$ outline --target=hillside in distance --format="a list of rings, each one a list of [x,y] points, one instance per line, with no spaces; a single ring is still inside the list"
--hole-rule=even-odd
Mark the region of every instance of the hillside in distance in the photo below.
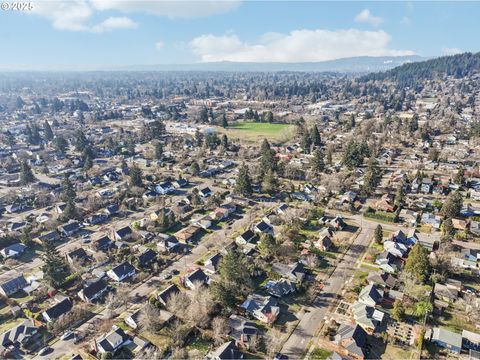
[[[116,70],[145,71],[214,71],[237,72],[274,72],[283,71],[306,72],[324,72],[347,73],[364,73],[389,70],[403,64],[408,63],[421,61],[425,59],[419,56],[415,55],[412,56],[358,57],[346,58],[326,61],[316,62],[286,63],[280,62],[228,62],[230,61],[187,64],[147,65],[127,66],[115,69]]]
[[[441,57],[419,62],[407,63],[389,70],[382,72],[371,73],[363,76],[359,80],[364,81],[376,80],[380,81],[394,81],[403,86],[411,86],[420,80],[432,79],[438,76],[454,76],[457,78],[468,76],[480,71],[480,53],[470,53],[465,53]]]

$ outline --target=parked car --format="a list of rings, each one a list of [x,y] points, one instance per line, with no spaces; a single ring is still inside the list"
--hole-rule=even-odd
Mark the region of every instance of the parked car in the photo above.
[[[69,330],[68,330],[62,334],[61,339],[61,340],[65,340],[69,338],[73,335],[73,332]]]
[[[51,347],[47,346],[43,348],[39,351],[38,355],[40,356],[43,356],[49,353],[52,349]]]

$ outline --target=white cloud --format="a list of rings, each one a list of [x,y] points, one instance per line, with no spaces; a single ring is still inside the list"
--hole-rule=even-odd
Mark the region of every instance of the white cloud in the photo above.
[[[164,46],[164,42],[160,41],[157,41],[155,44],[156,51],[157,50],[159,50],[163,48]]]
[[[127,13],[138,12],[144,12],[160,16],[164,16],[172,18],[191,18],[202,17],[220,14],[236,9],[240,4],[241,0],[166,0],[162,1],[142,0],[90,0],[94,8],[98,10],[115,10]]]
[[[90,19],[93,14],[93,11],[87,2],[83,0],[74,0],[70,1],[40,1],[35,4],[32,13],[46,18],[51,21],[54,28],[62,30],[80,31],[84,31],[88,30],[88,26],[86,24]]]
[[[158,16],[163,16],[173,18],[190,18],[201,17],[224,13],[236,9],[240,4],[241,0],[188,0],[184,1],[158,0],[43,0],[35,3],[35,7],[32,13],[43,17],[51,21],[53,27],[60,30],[81,31],[87,31],[100,33],[117,29],[132,29],[138,26],[131,18],[113,16],[106,19],[97,24],[92,24],[92,16],[103,11],[114,11],[122,13],[146,13]]]
[[[99,24],[92,27],[90,31],[100,33],[111,31],[117,29],[135,29],[139,25],[129,18],[125,17],[110,17],[105,20]]]
[[[458,54],[464,52],[461,49],[457,48],[442,48],[442,54],[445,55],[453,55]]]
[[[358,23],[365,23],[369,24],[373,26],[377,26],[381,25],[384,21],[383,18],[375,16],[368,9],[364,9],[359,13],[355,16],[354,21]]]
[[[261,40],[253,43],[244,42],[236,34],[229,34],[221,36],[217,36],[210,34],[203,35],[193,39],[189,44],[194,54],[198,55],[203,62],[225,61],[248,62],[312,62],[359,56],[389,56],[414,55],[414,51],[389,49],[388,45],[391,41],[391,36],[384,31],[365,31],[354,29],[335,30],[335,31],[321,29],[313,30],[293,30],[289,34],[270,33],[261,37]]]

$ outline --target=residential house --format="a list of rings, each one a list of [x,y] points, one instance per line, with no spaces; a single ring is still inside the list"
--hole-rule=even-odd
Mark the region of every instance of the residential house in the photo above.
[[[330,229],[326,228],[321,231],[319,235],[319,240],[315,241],[314,246],[318,249],[322,251],[328,251],[333,244],[332,237],[332,233]]]
[[[23,275],[18,275],[16,277],[1,283],[0,284],[0,294],[4,296],[8,297],[23,289],[29,285]]]
[[[97,279],[99,280],[94,281],[87,285],[81,290],[78,293],[79,298],[86,302],[92,302],[96,300],[101,298],[104,294],[104,293],[108,291],[109,287],[106,281],[102,279]]]
[[[58,231],[56,230],[54,230],[47,233],[45,233],[41,235],[34,239],[34,241],[40,244],[45,244],[49,242],[54,242],[59,240],[60,239],[60,235]]]
[[[468,331],[464,329],[462,332],[463,348],[470,350],[476,351],[480,351],[480,334],[474,333],[470,331]]]
[[[341,324],[339,328],[335,337],[335,343],[343,348],[348,354],[352,358],[360,360],[365,358],[365,349],[368,336],[367,332],[360,326],[358,325],[353,326],[348,324]]]
[[[213,195],[213,191],[208,187],[206,187],[199,190],[199,195],[203,198],[207,198]]]
[[[384,297],[384,291],[380,289],[377,289],[376,285],[372,284],[368,284],[370,285],[365,286],[361,291],[358,298],[358,301],[366,305],[373,307],[382,302]]]
[[[110,238],[106,235],[98,239],[93,241],[91,247],[93,251],[106,251],[110,249],[112,247],[113,243]]]
[[[238,349],[233,341],[230,341],[225,343],[213,351],[208,354],[204,359],[211,360],[234,360],[243,359],[244,357],[243,353]]]
[[[272,266],[272,271],[278,274],[284,278],[292,281],[302,283],[305,278],[306,274],[306,270],[304,264],[300,262],[297,262],[289,265],[285,265],[280,263],[274,263]]]
[[[115,231],[114,232],[114,239],[118,241],[124,241],[131,237],[132,233],[133,233],[131,228],[129,227],[131,226],[126,226],[122,228]]]
[[[391,212],[395,211],[396,207],[394,203],[394,199],[392,195],[388,194],[384,194],[378,201],[376,201],[373,207],[378,211]]]
[[[236,345],[241,347],[248,346],[253,337],[259,336],[259,331],[255,322],[249,320],[244,317],[235,314],[230,316],[228,321],[229,331],[229,336],[234,340]]]
[[[423,213],[421,219],[421,223],[424,225],[428,225],[437,230],[441,229],[440,228],[441,222],[441,218],[439,215],[435,215],[430,213]]]
[[[177,237],[167,234],[158,234],[157,248],[160,252],[165,253],[178,253],[182,252],[187,249],[184,244],[180,243],[176,238]]]
[[[136,270],[135,269],[131,264],[127,262],[123,262],[123,263],[118,265],[111,269],[107,271],[107,276],[114,281],[119,282],[121,282],[128,278],[133,277],[131,276],[135,275]]]
[[[162,195],[166,195],[170,194],[175,191],[175,188],[171,182],[168,181],[160,184],[156,184],[155,189],[156,193]]]
[[[435,344],[440,347],[447,349],[455,353],[460,354],[462,347],[462,335],[453,332],[444,328],[434,327],[431,336],[431,342]]]
[[[34,323],[34,320],[26,319],[12,328],[0,334],[0,354],[5,354],[6,351],[11,352],[22,349],[23,345],[28,343],[38,336],[40,336],[39,329]]]
[[[458,298],[458,290],[456,290],[456,289],[443,284],[437,283],[435,283],[434,286],[433,292],[435,297],[441,300],[448,302],[455,302]]]
[[[296,287],[295,282],[289,280],[283,279],[279,280],[269,280],[265,286],[264,287],[265,291],[271,295],[280,298],[287,296],[290,294],[294,293],[296,291]]]
[[[157,259],[157,254],[156,252],[148,248],[142,252],[137,258],[138,262],[138,264],[141,268],[145,268],[153,264]]]
[[[238,236],[235,240],[235,242],[239,245],[244,245],[248,243],[252,243],[255,242],[256,238],[256,234],[252,231],[250,230],[246,230],[245,232]]]
[[[120,328],[116,326],[113,326],[111,331],[99,338],[95,340],[95,344],[97,351],[101,354],[106,353],[110,353],[112,354],[118,351],[122,347],[130,343],[131,341],[128,335]]]
[[[204,268],[205,266],[205,272],[209,274],[213,274],[217,272],[222,258],[223,258],[222,254],[218,253],[217,253],[205,260]]]
[[[67,237],[68,237],[73,235],[81,229],[81,224],[77,221],[73,221],[75,220],[69,222],[58,227],[58,230],[62,236]]]
[[[84,264],[90,259],[85,250],[81,247],[78,248],[67,253],[65,256],[68,263],[71,264],[77,263]]]
[[[185,278],[185,286],[193,290],[194,289],[199,285],[201,286],[203,285],[207,285],[210,283],[210,279],[208,275],[206,275],[201,269],[197,269],[191,273],[187,276]]]
[[[120,209],[118,205],[116,204],[111,204],[107,206],[104,211],[105,211],[107,215],[112,216],[117,215]]]
[[[399,220],[408,225],[409,226],[415,227],[417,223],[418,219],[418,213],[412,210],[408,209],[401,209],[399,215]]]
[[[408,250],[407,246],[399,242],[389,241],[384,241],[384,250],[388,252],[399,258],[404,258],[407,254]]]
[[[48,323],[57,320],[72,310],[73,305],[71,301],[68,297],[65,297],[64,299],[58,302],[43,312],[42,313],[43,319]]]
[[[369,306],[357,300],[352,306],[352,310],[354,318],[356,323],[366,330],[367,332],[372,333],[380,329],[384,323],[387,317],[385,313],[379,310],[372,306]]]
[[[4,249],[0,250],[0,253],[4,259],[12,258],[16,258],[18,257],[25,252],[27,248],[24,244],[20,243],[16,243],[11,245],[4,248]]]
[[[246,312],[258,320],[269,324],[273,324],[278,316],[280,311],[277,300],[271,296],[264,296],[259,294],[253,293],[255,294],[250,294],[241,306]]]
[[[379,271],[381,272],[372,272],[368,275],[367,280],[370,284],[377,285],[377,287],[388,288],[392,288],[395,286],[397,279],[391,274],[387,272],[383,272]]]
[[[269,234],[273,235],[273,228],[264,221],[262,220],[254,226],[254,232],[257,233],[262,233]]]
[[[221,221],[226,219],[232,214],[236,211],[236,206],[232,204],[224,204],[214,209],[210,215],[211,218],[218,221]]]
[[[175,237],[179,240],[184,243],[189,243],[193,242],[198,235],[203,231],[200,227],[191,225],[179,231],[175,234]]]
[[[163,306],[167,306],[169,300],[172,295],[177,294],[180,292],[178,288],[175,284],[172,284],[158,294],[157,298],[159,301]]]
[[[382,270],[389,273],[394,273],[400,270],[401,266],[401,262],[400,259],[391,253],[387,251],[385,251],[380,254],[377,257],[375,261],[377,265],[379,265],[381,269]]]

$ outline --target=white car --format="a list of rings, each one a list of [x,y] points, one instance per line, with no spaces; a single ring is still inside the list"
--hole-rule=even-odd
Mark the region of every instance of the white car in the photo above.
[[[48,346],[47,346],[43,348],[39,351],[38,355],[42,356],[50,352],[51,348]]]
[[[61,340],[65,340],[69,338],[73,333],[73,332],[69,330],[65,332],[64,332],[61,337]]]

